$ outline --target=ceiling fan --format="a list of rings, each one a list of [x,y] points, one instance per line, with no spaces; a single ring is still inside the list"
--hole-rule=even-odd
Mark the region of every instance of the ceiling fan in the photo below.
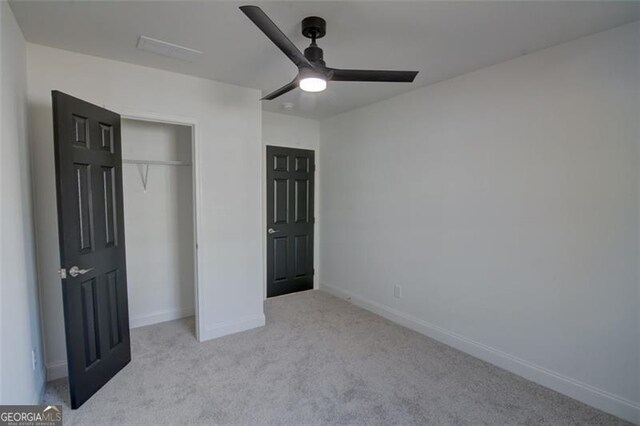
[[[281,50],[298,68],[299,72],[295,79],[286,85],[263,97],[262,100],[272,100],[298,87],[307,92],[320,92],[325,90],[328,81],[375,82],[400,82],[411,83],[419,71],[360,70],[352,69],[340,69],[327,67],[323,59],[323,50],[316,45],[316,40],[323,37],[326,33],[326,23],[324,19],[314,16],[303,19],[302,24],[302,34],[306,37],[311,39],[311,44],[304,50],[304,54],[295,46],[264,12],[261,8],[254,6],[240,6],[241,11]]]

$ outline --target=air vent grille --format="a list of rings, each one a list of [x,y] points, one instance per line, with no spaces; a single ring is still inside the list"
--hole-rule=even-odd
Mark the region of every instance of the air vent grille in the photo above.
[[[202,54],[202,52],[197,50],[181,46],[144,36],[140,36],[138,40],[137,47],[139,49],[156,54],[180,60],[191,62],[195,62]]]

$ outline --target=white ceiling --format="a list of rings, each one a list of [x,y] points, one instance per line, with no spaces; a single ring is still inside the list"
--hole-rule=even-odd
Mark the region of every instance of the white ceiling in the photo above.
[[[402,69],[421,71],[414,83],[331,83],[325,92],[318,94],[303,93],[298,89],[274,101],[263,101],[266,110],[317,118],[325,117],[365,105],[429,84],[456,76],[537,50],[640,19],[640,2],[465,1],[422,2],[300,1],[296,2],[256,2],[302,51],[309,41],[300,34],[300,20],[314,14],[327,20],[327,34],[318,44],[324,49],[327,65],[340,68]],[[295,66],[238,10],[238,6],[253,2],[155,1],[42,1],[14,0],[11,6],[27,40],[35,43],[263,90],[265,94],[290,81],[296,74]],[[196,63],[187,63],[141,51],[135,47],[140,34],[203,51],[204,55]],[[282,107],[283,102],[292,102],[295,108],[288,113]]]

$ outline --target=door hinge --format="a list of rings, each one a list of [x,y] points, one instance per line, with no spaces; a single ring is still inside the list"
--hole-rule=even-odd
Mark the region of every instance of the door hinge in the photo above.
[[[65,268],[62,268],[58,270],[58,274],[61,279],[66,279],[67,277],[67,272]]]

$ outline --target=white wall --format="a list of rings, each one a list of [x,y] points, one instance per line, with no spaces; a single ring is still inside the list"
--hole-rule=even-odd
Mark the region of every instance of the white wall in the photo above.
[[[319,120],[310,119],[264,111],[262,117],[262,121],[263,131],[262,136],[264,145],[280,146],[318,151],[320,146]]]
[[[212,338],[264,324],[262,289],[263,285],[261,227],[262,222],[260,189],[261,177],[261,108],[259,91],[163,71],[31,44],[27,44],[28,97],[30,118],[30,141],[33,146],[38,258],[43,300],[43,317],[48,377],[64,376],[66,358],[60,283],[56,271],[60,267],[57,234],[54,164],[50,91],[56,89],[121,113],[175,117],[175,121],[196,121],[196,173],[198,177],[198,262],[199,268],[198,307],[201,339]]]
[[[640,185],[640,66],[639,62],[640,26],[639,22],[557,46],[321,121],[322,203],[321,277],[323,287],[422,332],[607,411],[640,422],[640,281],[639,277]],[[393,284],[402,286],[402,298],[394,299]]]
[[[132,328],[194,315],[194,248],[192,166],[150,165],[148,172],[145,165],[123,164],[124,205],[129,313],[130,324]],[[144,121],[122,119],[122,155],[124,159],[178,161],[191,164],[191,127]],[[142,180],[146,174],[147,184],[145,191]]]
[[[32,404],[39,403],[43,389],[44,379],[35,258],[31,180],[30,176],[31,164],[27,136],[26,72],[25,41],[7,2],[1,1],[0,6],[0,69],[1,79],[0,92],[1,142],[0,147],[1,217],[0,238],[2,242],[0,251],[0,404]],[[32,349],[35,354],[36,366],[32,367]]]
[[[321,220],[320,213],[320,181],[319,176],[321,165],[319,156],[320,144],[319,121],[282,114],[263,111],[262,118],[263,158],[262,164],[263,194],[263,205],[266,205],[266,146],[277,146],[311,150],[315,151],[316,170],[314,188],[314,213],[316,221],[314,228],[314,266],[315,270],[314,281],[314,288],[318,288],[320,281],[319,267],[320,261]],[[263,239],[265,260],[264,261],[264,274],[266,278],[266,210],[263,214]],[[264,285],[264,294],[266,299],[266,279]]]

